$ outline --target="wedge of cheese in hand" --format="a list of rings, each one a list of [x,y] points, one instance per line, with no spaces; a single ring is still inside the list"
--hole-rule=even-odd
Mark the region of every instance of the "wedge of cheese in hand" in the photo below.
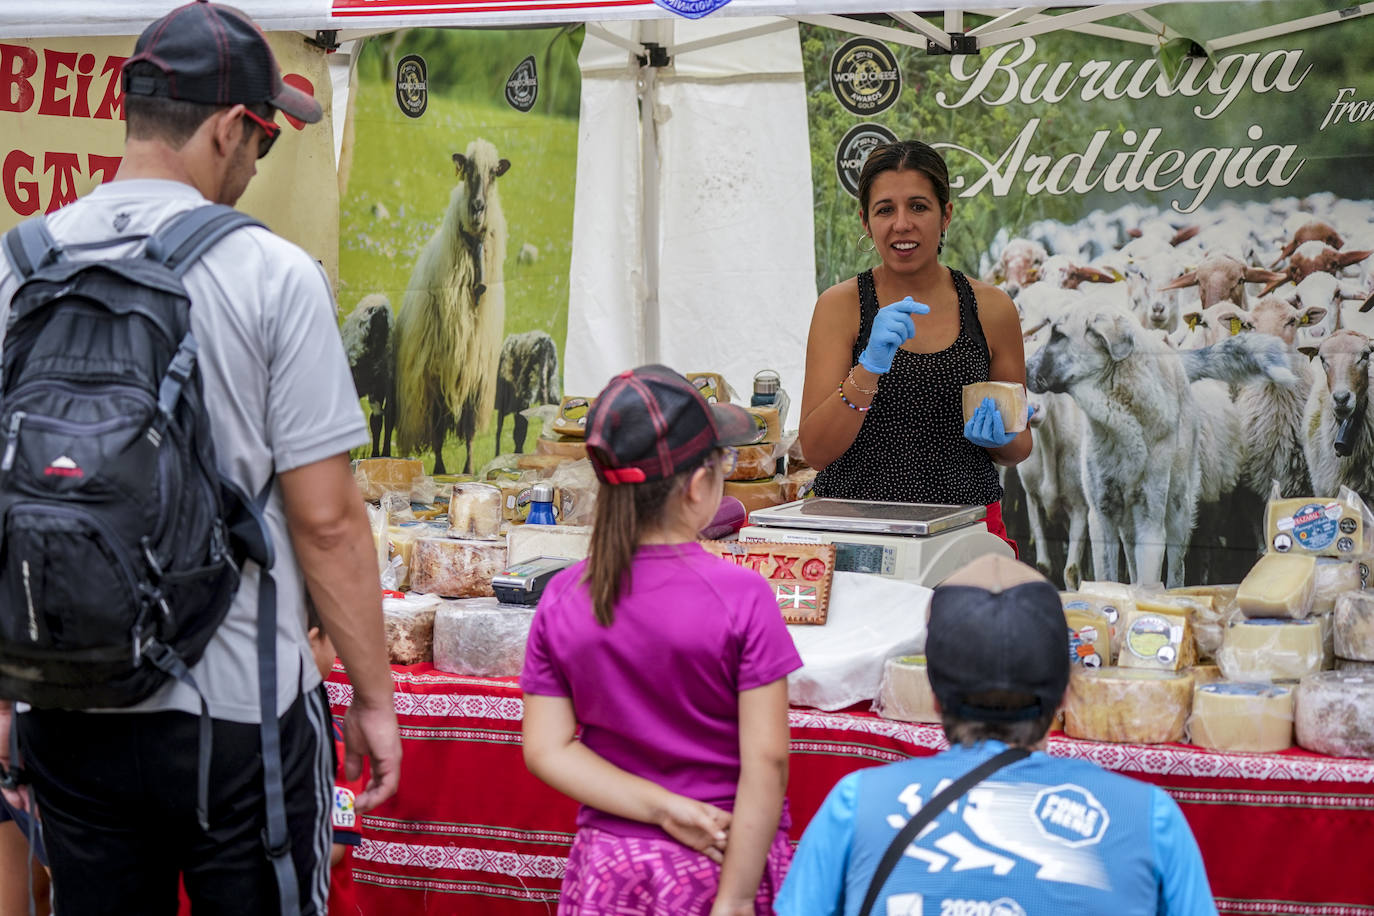
[[[1000,412],[1005,431],[1010,432],[1019,432],[1025,429],[1027,425],[1028,402],[1025,387],[1018,383],[991,381],[974,383],[962,387],[962,403],[964,419],[967,423],[985,398],[991,398]]]

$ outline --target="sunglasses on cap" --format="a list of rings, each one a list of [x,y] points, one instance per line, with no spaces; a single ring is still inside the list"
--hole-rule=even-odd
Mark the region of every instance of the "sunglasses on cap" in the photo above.
[[[259,142],[257,158],[262,159],[269,153],[281,131],[280,125],[265,119],[245,107],[243,112],[246,117],[262,129],[264,136]]]

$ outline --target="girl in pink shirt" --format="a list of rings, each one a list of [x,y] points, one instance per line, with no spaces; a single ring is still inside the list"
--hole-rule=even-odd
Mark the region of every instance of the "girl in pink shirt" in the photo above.
[[[599,396],[588,416],[587,451],[600,481],[589,559],[560,573],[547,587],[532,625],[521,683],[524,694],[524,758],[532,774],[582,803],[558,909],[562,915],[749,916],[772,913],[772,901],[791,859],[785,798],[788,744],[786,675],[802,664],[763,577],[707,553],[696,538],[716,512],[735,446],[754,440],[754,420],[738,407],[708,404],[686,378],[662,366],[646,366],[617,376]]]

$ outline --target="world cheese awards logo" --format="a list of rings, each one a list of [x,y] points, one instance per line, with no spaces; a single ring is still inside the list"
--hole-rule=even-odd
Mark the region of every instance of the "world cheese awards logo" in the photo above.
[[[856,37],[844,43],[832,57],[829,71],[831,88],[838,101],[850,113],[861,116],[871,116],[887,109],[895,103],[901,91],[902,80],[895,56],[884,43],[866,37]]]
[[[844,136],[838,145],[836,155],[836,170],[841,185],[851,196],[858,197],[858,175],[871,150],[880,145],[896,142],[897,138],[895,134],[883,125],[872,123],[863,123],[851,128]]]
[[[396,73],[396,100],[403,113],[412,118],[420,118],[427,108],[427,69],[424,59],[418,55],[407,55],[398,62]]]
[[[521,112],[528,112],[534,107],[538,94],[538,82],[534,55],[532,55],[526,57],[512,72],[505,85],[505,99],[509,105]]]

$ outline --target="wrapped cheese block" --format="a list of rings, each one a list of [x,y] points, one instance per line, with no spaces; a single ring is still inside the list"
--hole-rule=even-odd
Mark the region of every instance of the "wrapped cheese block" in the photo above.
[[[550,438],[541,436],[535,440],[535,453],[539,455],[548,455],[573,460],[587,458],[587,448],[585,440],[580,438],[562,436],[555,438]]]
[[[1072,737],[1108,742],[1145,744],[1182,741],[1191,706],[1193,681],[1187,673],[1148,669],[1103,668],[1075,670],[1071,677],[1064,704],[1065,732]]]
[[[773,477],[777,468],[777,456],[775,452],[776,445],[772,443],[765,444],[741,446],[735,448],[737,455],[737,464],[727,479],[733,481],[749,481]]]
[[[413,591],[453,598],[494,596],[490,579],[507,567],[505,540],[465,540],[446,538],[422,538],[416,541],[413,549],[410,582]]]
[[[466,539],[483,539],[497,537],[502,518],[502,494],[497,486],[485,483],[459,483],[452,486],[448,514],[451,537]]]
[[[1336,601],[1332,620],[1334,653],[1337,657],[1354,660],[1374,661],[1374,593],[1350,592],[1341,595]]]
[[[417,459],[379,458],[357,459],[353,468],[355,480],[364,499],[377,502],[386,492],[397,492],[406,494],[407,498],[415,481],[424,476],[423,462]]]
[[[524,661],[526,644],[535,608],[500,604],[495,597],[443,602],[435,617],[433,654],[435,667],[443,671],[462,675],[488,677],[515,677],[520,675]]]
[[[1302,498],[1269,500],[1266,507],[1266,543],[1273,552],[1328,556],[1346,559],[1357,557],[1364,552],[1363,512],[1358,499],[1346,500],[1300,497]]]
[[[1363,587],[1360,561],[1340,560],[1324,557],[1317,557],[1314,572],[1314,590],[1311,611],[1312,616],[1333,613],[1337,598],[1342,594],[1360,591]]]
[[[781,439],[781,422],[778,408],[773,406],[763,406],[755,407],[751,406],[742,408],[752,416],[758,429],[758,434],[755,440],[756,443],[778,443]]]
[[[1028,400],[1024,386],[1018,383],[993,381],[965,384],[962,389],[962,404],[964,420],[966,424],[985,398],[992,398],[1001,415],[1005,431],[1010,432],[1018,432],[1026,429],[1028,418]]]
[[[1334,666],[1335,670],[1349,672],[1370,672],[1374,675],[1374,661],[1347,659],[1338,657],[1334,659]]]
[[[402,598],[384,597],[382,603],[385,633],[391,664],[408,665],[431,661],[435,615],[443,600],[433,595],[410,594]]]
[[[541,556],[580,560],[588,555],[591,531],[591,526],[553,525],[522,525],[511,527],[506,536],[508,552],[507,557],[508,568]]]
[[[1113,581],[1089,581],[1080,582],[1078,590],[1072,593],[1076,598],[1091,601],[1093,605],[1106,614],[1112,626],[1112,649],[1114,658],[1119,656],[1121,649],[1121,640],[1124,632],[1120,624],[1120,618],[1126,611],[1134,608],[1134,593],[1130,587]],[[1064,600],[1063,593],[1060,601]]]
[[[732,496],[740,500],[747,510],[751,511],[778,505],[784,501],[782,497],[782,477],[751,481],[724,481],[724,495]]]
[[[928,679],[925,655],[912,655],[886,659],[873,710],[887,719],[906,721],[936,723],[941,721],[941,715],[936,711],[934,695]]]
[[[595,397],[564,396],[561,401],[558,412],[550,424],[550,429],[558,435],[581,438],[585,437],[588,414],[596,399]]]
[[[1191,714],[1188,723],[1188,736],[1190,743],[1214,750],[1265,753],[1280,751],[1293,745],[1293,690],[1286,686],[1267,684],[1217,682],[1201,685],[1195,689]]]
[[[1295,702],[1295,721],[1297,744],[1306,749],[1335,756],[1374,758],[1374,676],[1341,671],[1315,673],[1303,677],[1297,690]]]
[[[1246,617],[1285,618],[1296,619],[1308,616],[1311,611],[1315,585],[1316,559],[1310,555],[1269,553],[1260,558],[1241,582],[1236,597],[1237,606]]]
[[[1213,659],[1221,646],[1225,628],[1240,613],[1234,600],[1239,589],[1239,584],[1218,585],[1181,587],[1169,589],[1168,594],[1207,600],[1200,603],[1192,618],[1194,637],[1199,658],[1203,660]]]
[[[708,403],[731,403],[732,397],[732,390],[722,375],[712,372],[686,372],[685,376],[701,394]]]
[[[390,525],[387,530],[388,568],[394,581],[383,582],[383,586],[400,590],[409,589],[410,571],[413,561],[413,548],[416,541],[424,537],[442,537],[447,535],[447,523],[411,521]]]
[[[1163,670],[1179,670],[1196,662],[1196,654],[1189,617],[1186,612],[1180,612],[1175,608],[1153,606],[1149,609],[1134,608],[1124,613],[1119,624],[1123,632],[1121,648],[1117,658],[1118,666],[1133,668],[1153,668]]]
[[[515,467],[520,470],[528,470],[536,472],[540,477],[547,477],[558,467],[569,459],[557,455],[519,454],[515,460]]]
[[[1083,599],[1070,599],[1064,602],[1064,610],[1068,632],[1068,645],[1071,665],[1093,668],[1103,667],[1112,664],[1111,643],[1111,625],[1105,613]]]
[[[1321,625],[1314,619],[1286,620],[1273,618],[1237,619],[1227,629],[1216,660],[1226,679],[1244,682],[1267,682],[1279,680],[1294,680],[1322,668],[1324,654]]]
[[[1224,678],[1219,666],[1212,664],[1201,664],[1188,667],[1188,672],[1193,676],[1195,687],[1219,681]]]
[[[792,468],[789,460],[789,470],[782,480],[782,498],[784,502],[791,502],[801,498],[808,492],[817,474],[816,470],[808,467]]]

